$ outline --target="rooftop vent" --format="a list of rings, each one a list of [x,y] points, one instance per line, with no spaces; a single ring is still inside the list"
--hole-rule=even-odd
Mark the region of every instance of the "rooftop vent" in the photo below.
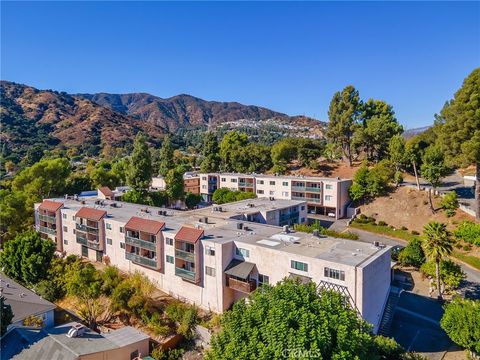
[[[242,230],[243,228],[243,223],[237,223],[237,229]]]
[[[83,335],[86,331],[87,328],[84,325],[80,324],[76,323],[78,324],[73,325],[71,329],[68,332],[66,336],[70,338],[78,337]]]
[[[319,234],[319,230],[318,229],[314,229],[312,233],[314,235],[312,236],[317,236],[318,238]]]
[[[288,225],[284,225],[283,228],[283,232],[285,233],[289,233],[290,232],[289,227]]]

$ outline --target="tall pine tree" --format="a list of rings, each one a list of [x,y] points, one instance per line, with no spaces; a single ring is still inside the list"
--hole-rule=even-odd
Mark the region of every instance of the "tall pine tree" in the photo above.
[[[146,138],[140,131],[136,137],[134,143],[134,147],[130,159],[130,165],[127,174],[127,184],[136,191],[142,193],[146,193],[150,185],[152,177],[152,167],[151,154],[148,146],[146,142]]]
[[[160,148],[159,163],[159,174],[165,177],[170,170],[175,168],[174,157],[174,150],[171,141],[170,136],[166,135],[163,140],[161,150]]]

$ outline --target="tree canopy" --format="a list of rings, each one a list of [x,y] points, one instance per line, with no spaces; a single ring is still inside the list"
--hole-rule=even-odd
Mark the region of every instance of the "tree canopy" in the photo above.
[[[201,165],[201,172],[216,172],[220,170],[220,163],[221,161],[219,153],[219,147],[217,137],[214,132],[209,131],[205,134],[203,142],[202,154],[204,158]]]
[[[138,192],[144,193],[150,186],[152,175],[152,169],[151,154],[146,142],[146,138],[140,131],[135,138],[133,151],[130,160],[130,165],[127,174],[127,184],[133,189]]]

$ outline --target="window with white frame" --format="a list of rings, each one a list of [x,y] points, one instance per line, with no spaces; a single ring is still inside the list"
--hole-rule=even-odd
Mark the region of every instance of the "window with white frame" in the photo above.
[[[275,181],[270,181],[269,184],[273,186],[274,184],[275,186]]]
[[[263,185],[264,184],[264,180],[257,180],[257,184]]]
[[[106,223],[106,229],[108,230],[112,230],[112,227],[111,223]]]
[[[112,245],[112,239],[111,238],[107,238],[106,241],[108,245]]]
[[[282,183],[283,186],[288,186],[288,182],[285,181],[283,182]]]
[[[166,238],[165,240],[167,245],[173,246],[173,238],[166,237]]]
[[[207,276],[210,276],[215,277],[215,269],[212,267],[206,266],[205,268],[205,272]]]
[[[125,249],[125,243],[124,242],[120,242],[120,247],[121,249]]]
[[[257,194],[264,194],[264,190],[257,190]]]
[[[327,201],[331,201],[333,198],[333,196],[331,195],[325,195],[325,200]]]
[[[329,267],[325,267],[324,270],[324,275],[325,277],[343,281],[345,280],[345,272],[340,270],[328,268]]]
[[[63,213],[62,216],[63,219],[67,219],[67,214]]]
[[[221,178],[221,182],[226,182],[226,178]]]
[[[259,285],[268,285],[269,283],[269,276],[261,274],[259,274],[258,277],[258,281]]]
[[[308,264],[299,261],[291,260],[291,268],[296,270],[305,271],[303,272],[308,272]]]
[[[206,246],[205,249],[205,255],[214,256],[215,256],[215,251],[214,247],[208,246]]]
[[[124,233],[124,227],[120,227],[120,233]]]
[[[68,240],[64,239],[64,241],[63,241],[65,245],[68,245]]]
[[[68,232],[68,227],[67,226],[63,226],[63,230],[64,232]]]
[[[271,195],[274,195],[275,193],[275,191],[269,191],[270,196]]]
[[[169,255],[166,255],[166,262],[169,263],[173,264],[174,262],[174,257]]]
[[[237,183],[237,179],[236,178],[232,178],[229,180],[233,183]]]
[[[333,189],[333,185],[331,184],[326,184],[325,187],[326,190],[332,190]]]
[[[236,248],[236,255],[244,258],[249,258],[249,251],[248,249],[240,248]]]
[[[282,192],[282,196],[287,197],[289,196],[289,192]]]

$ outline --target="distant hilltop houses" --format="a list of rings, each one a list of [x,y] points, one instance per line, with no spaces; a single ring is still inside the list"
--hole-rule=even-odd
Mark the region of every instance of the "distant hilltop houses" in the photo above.
[[[263,284],[275,284],[285,278],[293,278],[303,282],[313,281],[323,288],[339,291],[347,297],[351,306],[378,330],[390,288],[390,247],[324,236],[317,231],[312,234],[294,231],[293,224],[306,224],[309,211],[320,212],[333,217],[344,216],[351,180],[219,173],[215,174],[185,174],[184,180],[208,201],[215,189],[225,187],[241,191],[253,191],[260,197],[219,205],[214,205],[188,211],[154,207],[118,201],[116,196],[118,192],[100,188],[97,192],[44,200],[35,205],[35,225],[42,238],[55,241],[58,253],[79,255],[90,260],[114,265],[124,272],[142,271],[162,291],[207,310],[221,313],[230,308],[232,303],[246,296]],[[161,181],[155,178],[151,185],[162,187]]]

